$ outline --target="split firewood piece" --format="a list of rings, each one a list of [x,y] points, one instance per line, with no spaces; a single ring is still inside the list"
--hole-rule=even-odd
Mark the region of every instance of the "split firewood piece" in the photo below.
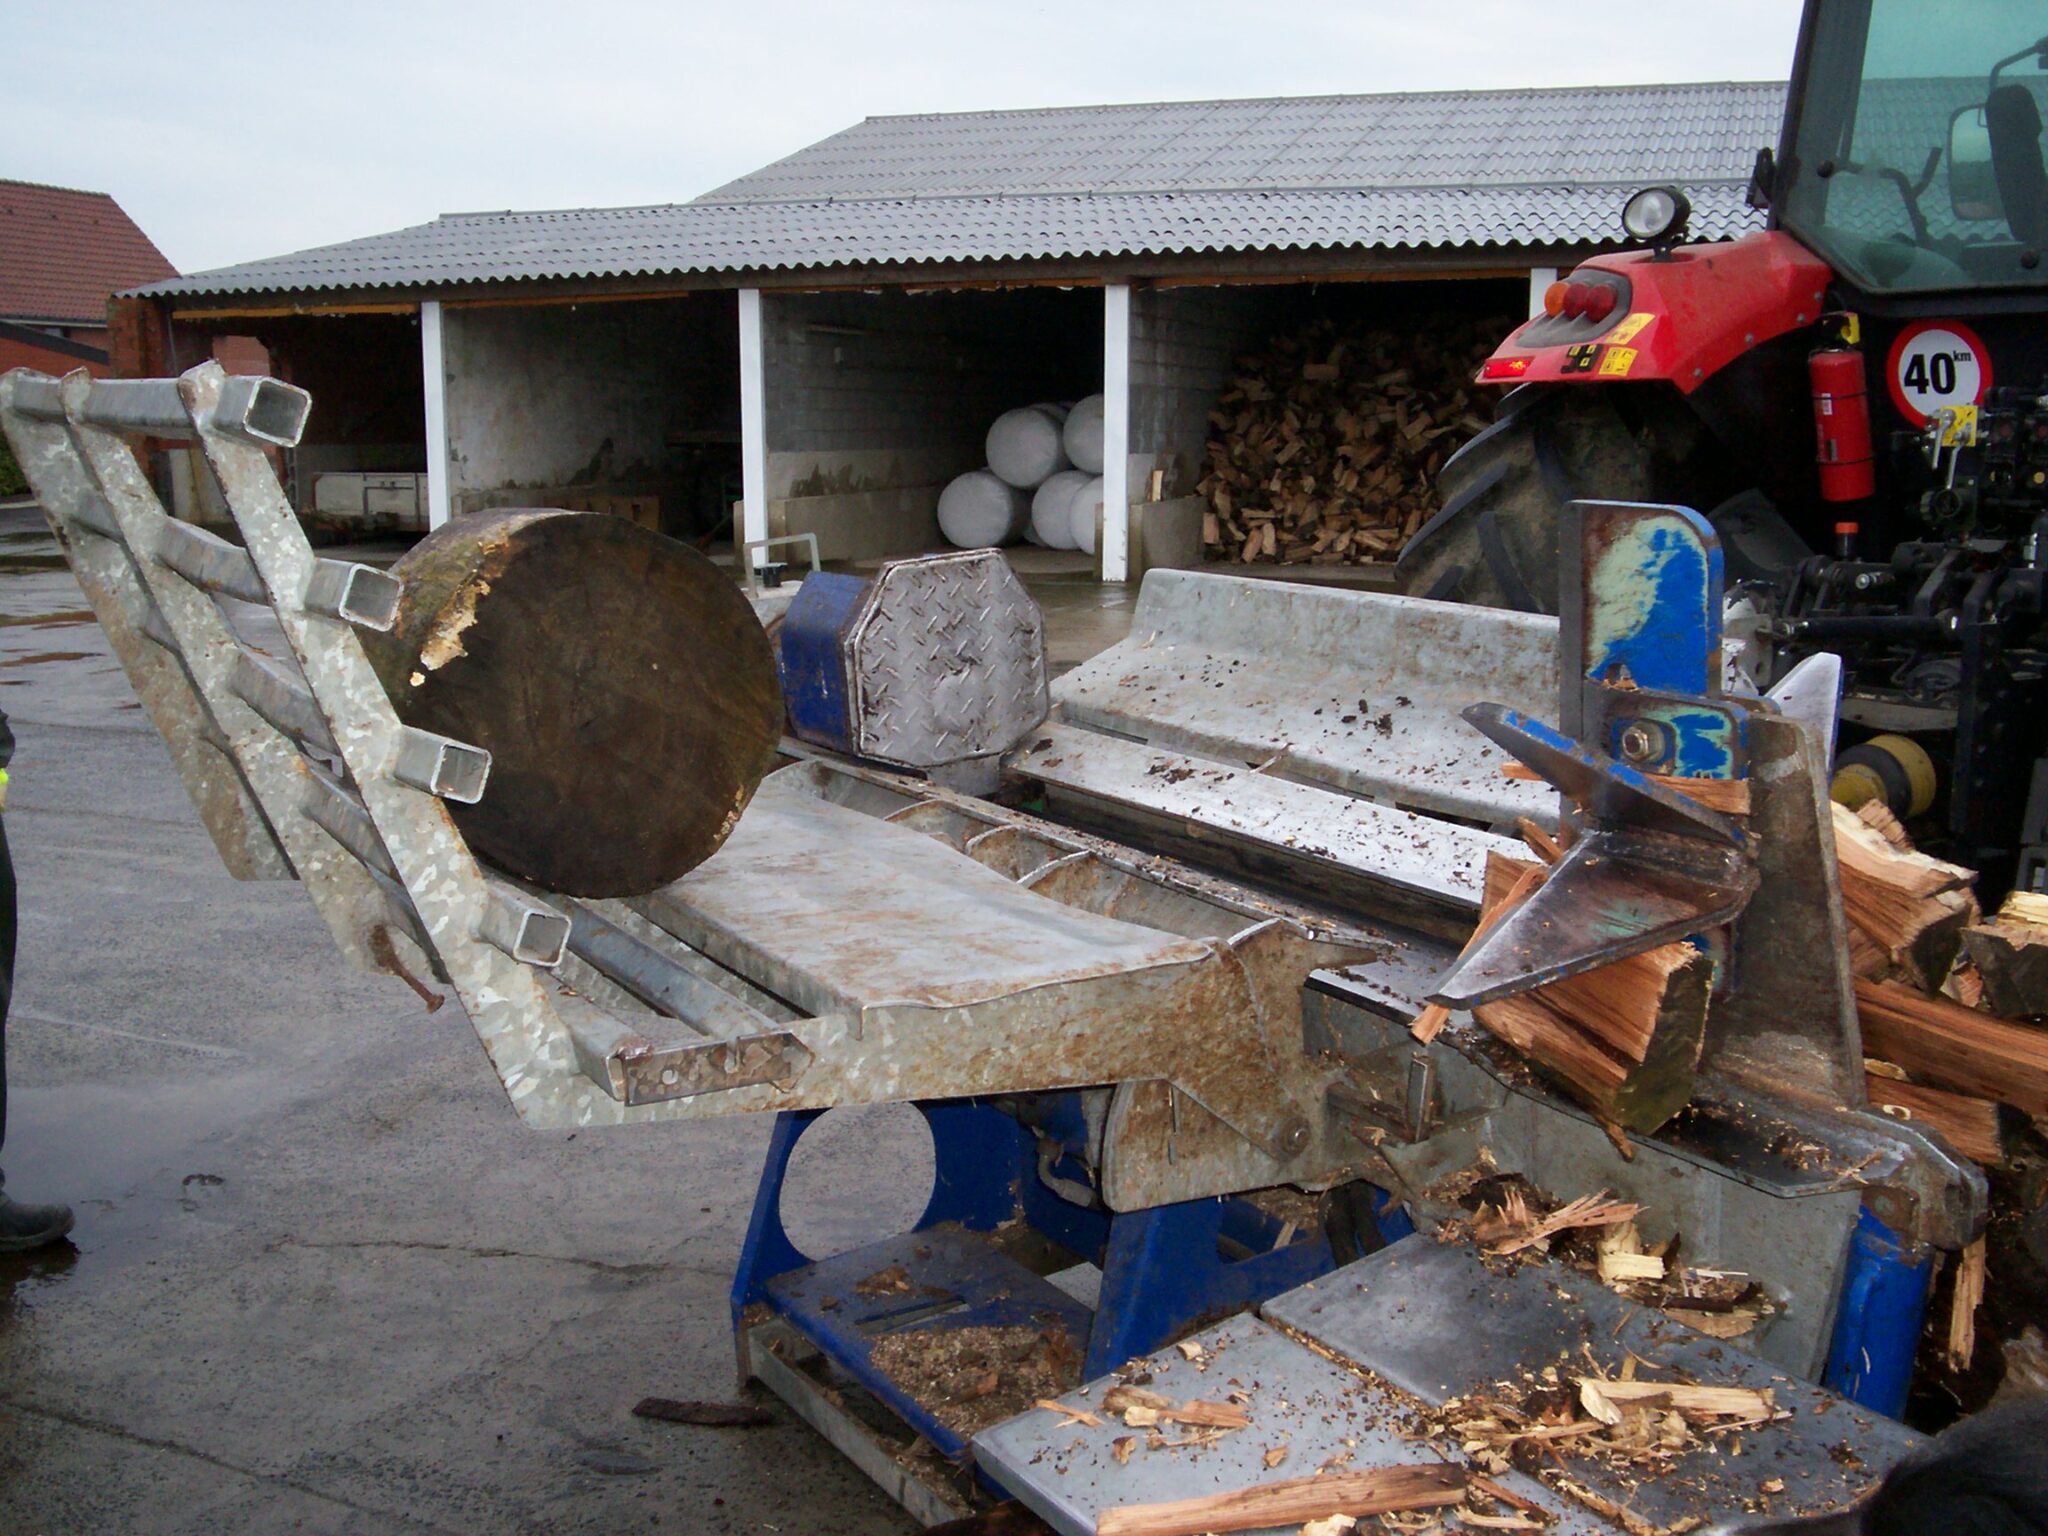
[[[1249,1415],[1235,1405],[1204,1400],[1192,1400],[1161,1415],[1164,1421],[1191,1427],[1226,1429],[1246,1428],[1250,1423]]]
[[[1703,1043],[1712,969],[1708,956],[1686,944],[1676,942],[1479,1007],[1474,1014],[1481,1024],[1536,1063],[1602,1118],[1630,1132],[1653,1132],[1688,1102]],[[1541,865],[1488,853],[1485,910],[1491,910]]]
[[[2048,1015],[2048,897],[2018,891],[2009,896],[1993,920],[1963,929],[1962,944],[1982,983],[1984,1005],[1993,1013],[2009,1018],[2030,1018]]]
[[[1864,1049],[1870,1054],[1895,1064],[1920,1081],[2010,1105],[2032,1116],[2048,1116],[2048,1030],[2007,1022],[1938,997],[1930,997],[1894,984],[1857,980],[1856,991]]]
[[[1533,892],[1543,881],[1542,867],[1532,865],[1521,872],[1510,886],[1500,894],[1499,899],[1486,905],[1473,932],[1461,949],[1460,958],[1469,953],[1484,935]],[[1428,1044],[1437,1037],[1450,1018],[1450,1010],[1441,1004],[1429,1003],[1416,1016],[1410,1026],[1412,1036],[1421,1043]]]
[[[1871,1071],[1866,1073],[1867,1095],[1871,1106],[1901,1119],[1939,1131],[1956,1151],[1986,1167],[1999,1166],[2007,1159],[1998,1105],[1990,1100],[1914,1083]]]
[[[1946,1348],[1947,1362],[1951,1369],[1958,1372],[1967,1369],[1974,1355],[1976,1342],[1975,1316],[1984,1296],[1987,1272],[1986,1266],[1987,1254],[1986,1238],[1980,1237],[1963,1249],[1957,1268]]]
[[[1722,779],[1649,773],[1644,776],[1659,786],[1685,795],[1706,809],[1733,816],[1748,816],[1752,808],[1751,785],[1748,779]],[[1527,782],[1547,782],[1536,770],[1522,763],[1510,761],[1502,765],[1502,773],[1509,779]]]
[[[1774,1396],[1769,1389],[1705,1386],[1683,1383],[1638,1380],[1617,1382],[1586,1376],[1580,1379],[1580,1403],[1591,1416],[1611,1427],[1621,1424],[1625,1411],[1632,1408],[1677,1412],[1696,1419],[1725,1419],[1743,1422],[1768,1422],[1775,1414]]]
[[[1912,985],[1929,992],[1939,989],[1954,961],[1965,931],[1979,916],[1971,888],[1974,872],[1898,845],[1887,832],[1838,804],[1832,810],[1844,915]]]
[[[1105,1509],[1097,1515],[1096,1536],[1199,1536],[1305,1523],[1340,1515],[1360,1517],[1452,1506],[1463,1501],[1465,1484],[1463,1470],[1440,1462],[1300,1478],[1169,1502]]]

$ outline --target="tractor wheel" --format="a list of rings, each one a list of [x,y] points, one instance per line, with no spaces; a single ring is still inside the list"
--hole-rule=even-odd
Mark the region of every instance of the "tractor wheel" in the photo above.
[[[1441,509],[1411,540],[1398,559],[1399,590],[1408,595],[1549,613],[1557,609],[1559,531],[1564,508],[1573,499],[1653,500],[1663,479],[1652,425],[1625,414],[1619,386],[1524,386],[1504,400],[1499,420],[1468,442],[1442,467],[1438,488]]]

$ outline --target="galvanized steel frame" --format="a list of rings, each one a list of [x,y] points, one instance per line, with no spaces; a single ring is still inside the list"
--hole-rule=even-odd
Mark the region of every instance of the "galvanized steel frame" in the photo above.
[[[488,755],[401,724],[351,627],[388,625],[398,595],[388,574],[318,559],[276,480],[265,448],[296,441],[310,397],[275,380],[234,379],[209,362],[176,380],[109,381],[14,372],[0,382],[0,416],[100,617],[167,742],[229,868],[237,874],[297,874],[345,950],[362,965],[407,973],[428,968],[452,984],[522,1119],[542,1127],[688,1118],[751,1111],[1074,1087],[1114,1088],[1101,1174],[1105,1199],[1127,1209],[1293,1180],[1341,1178],[1352,1149],[1330,1137],[1322,1092],[1333,1069],[1302,1050],[1300,984],[1315,964],[1370,955],[1376,936],[914,778],[822,761],[785,770],[821,800],[853,800],[955,850],[978,881],[990,870],[1054,901],[1153,931],[1174,964],[1059,978],[972,1007],[926,1008],[879,996],[808,1018],[776,994],[802,990],[777,966],[769,936],[739,965],[676,889],[637,902],[575,907],[513,886],[477,864],[441,801],[482,793]],[[167,517],[122,437],[129,431],[197,443],[243,539],[239,547]],[[217,599],[264,600],[284,636],[292,668],[260,660],[240,641]]]

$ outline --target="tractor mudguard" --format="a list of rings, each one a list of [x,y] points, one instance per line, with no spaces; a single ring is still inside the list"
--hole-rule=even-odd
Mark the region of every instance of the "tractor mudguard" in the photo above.
[[[1831,269],[1788,234],[1768,230],[1733,242],[1682,246],[1661,257],[1647,250],[1593,256],[1572,271],[1571,278],[1598,272],[1608,287],[1619,279],[1619,301],[1601,318],[1539,314],[1518,328],[1481,367],[1478,382],[1508,384],[1540,381],[1581,384],[1665,381],[1687,394],[1752,349],[1820,320]]]

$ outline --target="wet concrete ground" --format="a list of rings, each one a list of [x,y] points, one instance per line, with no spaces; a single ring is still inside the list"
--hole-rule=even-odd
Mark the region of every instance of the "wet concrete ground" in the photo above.
[[[398,982],[349,971],[295,885],[240,885],[226,877],[170,765],[32,508],[0,508],[0,699],[20,739],[6,820],[21,886],[20,971],[6,1042],[11,1095],[4,1166],[10,1193],[77,1206],[75,1241],[44,1257],[0,1260],[0,1533],[826,1531],[853,1536],[911,1530],[901,1513],[786,1410],[765,1430],[698,1430],[631,1418],[640,1396],[729,1397],[733,1390],[726,1297],[769,1127],[766,1121],[550,1134],[519,1127],[456,1005],[428,1015]],[[924,1155],[912,1111],[882,1111],[821,1125],[802,1146],[797,1235],[831,1252],[907,1226]],[[1127,595],[1054,574],[1041,580],[1060,668],[1117,638],[1130,621]]]

